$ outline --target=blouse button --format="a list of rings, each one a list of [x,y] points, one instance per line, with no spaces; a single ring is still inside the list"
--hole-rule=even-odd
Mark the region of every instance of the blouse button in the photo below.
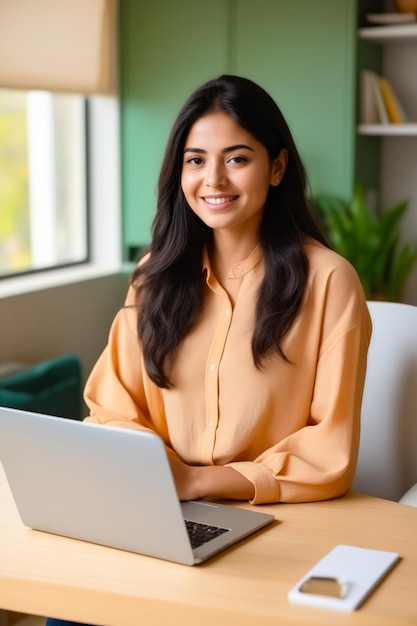
[[[214,422],[212,421],[210,421],[209,424],[210,427],[213,427],[214,426]]]
[[[213,371],[216,369],[216,365],[215,364],[211,364],[210,366],[210,370]]]
[[[228,307],[225,311],[226,316],[227,315],[230,315],[230,310]]]

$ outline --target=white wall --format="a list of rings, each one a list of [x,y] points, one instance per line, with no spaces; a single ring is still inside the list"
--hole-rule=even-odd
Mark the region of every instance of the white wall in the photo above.
[[[84,381],[105,345],[112,320],[118,309],[122,306],[126,293],[129,275],[121,272],[105,276],[30,292],[24,294],[0,298],[0,366],[7,363],[34,363],[66,353],[76,353],[81,359]]]
[[[415,165],[417,161],[417,138],[414,134],[410,136],[393,136],[384,137],[381,141],[380,186],[382,211],[391,209],[399,202],[405,200],[409,203],[402,226],[401,231],[403,242],[417,242],[417,188],[415,172]],[[417,81],[410,79],[417,66],[417,42],[404,43],[392,44],[383,46],[383,74],[388,76],[411,122],[415,124],[417,120],[416,106],[417,102]],[[407,282],[402,300],[408,304],[417,305],[417,267],[416,265]]]

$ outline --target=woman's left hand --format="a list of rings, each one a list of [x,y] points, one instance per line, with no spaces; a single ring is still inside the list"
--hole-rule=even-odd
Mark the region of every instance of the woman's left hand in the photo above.
[[[225,499],[250,500],[254,497],[255,492],[253,483],[240,473],[231,467],[217,466],[191,466],[186,464],[175,457],[169,455],[169,460],[179,498],[183,501],[209,497]]]

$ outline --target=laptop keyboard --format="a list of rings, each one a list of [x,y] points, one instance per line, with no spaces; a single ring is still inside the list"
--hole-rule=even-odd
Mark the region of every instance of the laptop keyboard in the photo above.
[[[221,535],[229,530],[225,528],[199,523],[194,522],[189,520],[185,520],[185,522],[190,539],[191,543],[193,549],[198,547],[211,540]]]

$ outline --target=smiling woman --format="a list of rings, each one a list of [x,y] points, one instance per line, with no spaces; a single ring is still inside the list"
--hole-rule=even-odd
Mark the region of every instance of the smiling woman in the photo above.
[[[218,498],[248,500],[252,503],[318,501],[342,495],[349,489],[354,475],[359,439],[359,419],[371,326],[365,298],[356,272],[346,260],[329,249],[310,209],[304,168],[289,129],[276,103],[262,88],[246,78],[224,75],[201,86],[191,95],[179,113],[169,137],[159,179],[158,199],[151,246],[133,273],[126,302],[113,321],[108,344],[90,374],[84,396],[90,411],[88,422],[156,432],[166,446],[179,499]],[[48,626],[56,626],[60,622],[48,621]]]
[[[259,227],[270,185],[277,186],[284,175],[288,156],[287,150],[282,149],[273,161],[262,143],[242,127],[229,115],[223,112],[213,112],[201,117],[192,127],[185,144],[181,181],[181,186],[188,204],[193,211],[208,227],[213,228],[214,239],[227,236],[230,242],[230,249],[228,253],[228,266],[240,260],[239,255],[248,256],[257,244]],[[216,277],[221,278],[220,267]]]
[[[133,428],[149,428],[159,434],[167,445],[178,492],[183,500],[208,497],[247,499],[253,503],[326,499],[345,493],[353,478],[359,434],[359,416],[370,333],[370,318],[358,278],[350,263],[327,248],[306,196],[306,174],[290,131],[275,101],[259,86],[243,77],[223,76],[201,86],[187,100],[173,125],[159,177],[159,192],[152,243],[133,274],[126,304],[115,318],[107,347],[98,361],[86,385],[85,398],[90,410],[89,421]]]

